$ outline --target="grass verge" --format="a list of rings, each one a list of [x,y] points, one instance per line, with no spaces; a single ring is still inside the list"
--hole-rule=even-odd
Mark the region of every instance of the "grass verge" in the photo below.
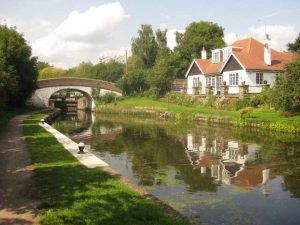
[[[24,123],[24,130],[26,145],[30,152],[35,175],[36,182],[41,192],[43,202],[40,207],[41,212],[40,217],[41,224],[54,225],[85,225],[99,224],[104,225],[132,225],[136,224],[141,225],[167,225],[188,224],[187,222],[175,219],[169,216],[158,206],[138,194],[126,186],[117,178],[112,176],[98,168],[93,169],[89,169],[83,166],[59,144],[53,136],[38,125],[39,120],[45,116],[44,114],[36,114],[29,118]]]

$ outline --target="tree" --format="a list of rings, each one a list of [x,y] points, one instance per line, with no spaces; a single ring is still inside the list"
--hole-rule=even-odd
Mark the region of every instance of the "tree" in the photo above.
[[[136,70],[128,71],[128,72],[118,83],[118,85],[122,91],[124,95],[132,95],[141,94],[148,90],[149,89],[148,78],[149,75],[151,70],[143,69],[134,69]]]
[[[10,28],[5,25],[0,25],[0,94],[3,94],[1,102],[2,105],[7,105],[16,106],[24,104],[26,100],[32,93],[36,88],[36,83],[38,74],[37,69],[37,62],[36,58],[31,56],[31,48],[21,34],[17,32],[15,28]]]
[[[140,30],[138,31],[139,37],[135,38],[132,39],[131,50],[132,50],[132,54],[135,55],[139,56],[142,60],[144,64],[145,68],[150,68],[154,65],[157,53],[157,48],[158,48],[153,31],[151,27],[151,25],[143,24],[142,23]]]
[[[39,71],[39,79],[43,79],[54,78],[61,77],[65,76],[65,71],[63,69],[57,68],[53,66],[50,66],[46,67]]]
[[[289,51],[296,52],[300,53],[300,33],[299,33],[297,38],[296,39],[293,43],[289,43],[287,44],[288,48]]]
[[[122,78],[122,77],[124,73],[124,64],[120,62],[115,59],[112,59],[107,62],[103,61],[97,64],[95,64],[92,70],[93,78],[107,81],[114,82],[115,82]]]
[[[167,29],[163,30],[159,29],[156,32],[156,39],[158,48],[157,53],[156,59],[162,57],[169,56],[171,52],[169,48],[167,46],[167,39],[166,35],[167,33]]]
[[[171,90],[172,83],[175,77],[174,70],[171,64],[169,57],[159,57],[156,61],[155,65],[152,70],[151,76],[149,76],[148,81],[149,79],[149,84],[151,87],[149,91],[150,93],[151,91],[151,97],[160,97],[167,93],[167,92]]]
[[[50,67],[50,64],[46,62],[40,61],[37,62],[37,67],[38,71],[40,71],[45,68],[48,67]]]
[[[212,49],[224,47],[225,43],[223,39],[224,35],[224,28],[215,23],[203,21],[199,22],[194,22],[188,25],[183,36],[179,33],[176,34],[176,39],[179,45],[175,49],[175,53],[178,53],[176,60],[179,60],[176,65],[180,67],[180,72],[179,76],[183,77],[192,59],[196,57],[200,57],[200,52],[203,46],[205,47],[209,54]]]
[[[287,64],[286,65],[286,70],[283,76],[279,77],[274,86],[271,92],[271,101],[276,108],[285,111],[298,112],[299,114],[300,110],[300,75],[299,77],[300,71],[300,56],[298,55],[293,61]]]
[[[70,76],[82,77],[91,78],[93,75],[93,64],[90,62],[81,62],[79,65],[74,68],[73,67],[74,71],[73,74]]]

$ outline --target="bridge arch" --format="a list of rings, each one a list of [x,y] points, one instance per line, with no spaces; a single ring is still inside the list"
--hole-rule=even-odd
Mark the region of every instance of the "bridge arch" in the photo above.
[[[121,90],[117,88],[115,84],[110,82],[98,80],[91,79],[77,78],[56,78],[54,79],[48,79],[37,81],[38,88],[32,96],[30,100],[29,99],[29,103],[37,107],[49,107],[49,100],[52,95],[57,92],[63,90],[74,90],[80,92],[84,94],[88,101],[88,108],[92,109],[95,107],[95,103],[92,97],[92,92],[93,88],[100,88],[100,94],[104,94],[108,92],[114,92],[117,96],[121,96]]]

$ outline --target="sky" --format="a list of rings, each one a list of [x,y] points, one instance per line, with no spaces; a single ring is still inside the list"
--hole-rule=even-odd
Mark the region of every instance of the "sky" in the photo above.
[[[96,64],[100,59],[119,58],[124,58],[126,49],[130,54],[130,47],[132,38],[136,37],[141,24],[150,24],[154,30],[167,28],[168,46],[172,49],[175,45],[174,31],[182,32],[191,22],[208,21],[216,23],[224,28],[225,41],[229,44],[238,39],[252,37],[262,41],[266,32],[270,34],[272,47],[285,52],[287,43],[294,41],[300,32],[300,1],[294,0],[193,0],[121,0],[117,1],[103,0],[0,0],[0,23],[12,26],[16,26],[18,31],[22,33],[32,48],[33,53],[39,60],[48,62],[56,67],[69,68],[77,65],[83,61],[89,61]]]

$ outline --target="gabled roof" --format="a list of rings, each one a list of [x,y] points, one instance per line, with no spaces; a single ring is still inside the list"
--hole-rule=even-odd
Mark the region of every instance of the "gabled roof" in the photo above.
[[[288,52],[281,52],[271,49],[271,57],[272,61],[270,66],[266,65],[264,61],[264,44],[260,42],[253,38],[245,38],[247,39],[238,40],[231,44],[232,50],[231,54],[245,70],[251,70],[274,71],[280,71],[284,70],[284,65],[288,62],[292,60],[295,54]],[[230,57],[228,59],[224,62],[216,63],[212,63],[212,59],[194,59],[189,69],[186,74],[186,78],[187,77],[191,68],[194,63],[198,66],[202,73],[206,75],[212,75],[221,74]]]
[[[270,71],[284,70],[285,63],[289,62],[294,57],[293,53],[285,52],[281,52],[271,49],[271,57],[272,61],[270,66],[266,65],[264,61],[264,44],[260,42],[253,38],[246,38],[248,39],[239,40],[231,44],[232,48],[232,53],[238,60],[246,70],[272,70]]]

